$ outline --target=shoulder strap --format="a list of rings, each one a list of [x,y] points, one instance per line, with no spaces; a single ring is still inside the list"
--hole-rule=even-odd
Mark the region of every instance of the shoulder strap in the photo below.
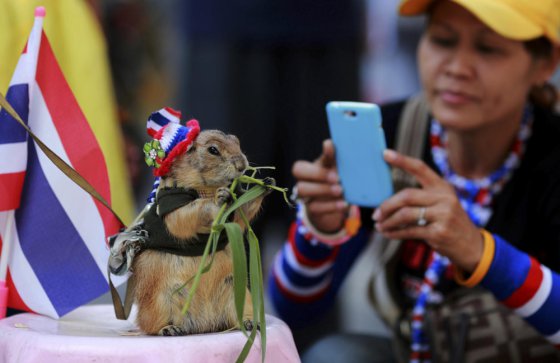
[[[426,137],[425,131],[429,120],[429,108],[422,93],[409,99],[406,103],[401,114],[397,130],[397,134],[395,148],[397,152],[416,158],[422,158]],[[414,178],[400,169],[394,168],[392,174],[393,182],[396,191],[408,187],[418,185]]]
[[[389,325],[393,326],[399,319],[401,312],[398,302],[399,301],[397,287],[394,283],[393,274],[401,244],[401,240],[388,240],[377,234],[375,243],[379,243],[379,258],[380,268],[373,277],[369,292],[370,298],[378,313]],[[425,145],[427,125],[429,121],[429,110],[426,102],[422,94],[408,99],[401,113],[397,130],[395,150],[401,153],[412,157],[421,158]],[[415,178],[395,167],[392,171],[393,186],[396,192],[407,187],[412,187],[417,185]]]
[[[416,158],[421,158],[423,153],[426,137],[425,133],[429,119],[429,109],[422,93],[409,99],[405,104],[398,123],[395,148],[399,153]],[[392,178],[395,192],[405,188],[417,186],[417,182],[414,177],[398,168],[392,168]],[[395,254],[400,246],[400,241],[393,241],[383,249],[381,260],[384,264]]]

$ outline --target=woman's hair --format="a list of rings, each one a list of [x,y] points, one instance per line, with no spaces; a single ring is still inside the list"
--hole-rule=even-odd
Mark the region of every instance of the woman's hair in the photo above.
[[[533,86],[529,94],[529,100],[537,106],[549,109],[553,109],[558,99],[558,91],[553,85],[548,82],[541,85]],[[546,58],[552,57],[554,47],[551,41],[543,36],[524,42],[524,45],[529,54],[535,59]]]

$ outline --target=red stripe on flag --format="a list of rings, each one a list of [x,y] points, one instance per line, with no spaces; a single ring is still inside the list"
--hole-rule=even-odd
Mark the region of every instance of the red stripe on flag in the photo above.
[[[181,112],[170,107],[165,107],[165,110],[176,117],[180,119],[182,115]]]
[[[26,54],[27,53],[28,43],[29,42],[26,42],[23,51],[22,49],[22,54]]]
[[[0,211],[12,210],[18,208],[20,204],[20,199],[21,193],[23,186],[26,172],[24,171],[21,172],[0,174],[0,195],[2,196],[0,199]]]
[[[109,203],[111,202],[110,187],[104,156],[85,116],[79,106],[58,64],[45,33],[42,32],[41,43],[37,65],[36,80],[42,92],[47,107],[72,165]],[[120,224],[102,204],[95,200],[96,205],[103,221],[106,235],[110,235],[119,231]]]
[[[522,285],[506,299],[502,302],[508,307],[514,309],[518,308],[522,306],[532,299],[538,290],[542,282],[543,278],[543,273],[541,269],[540,265],[535,259],[531,257],[530,260],[530,267],[526,278]]]

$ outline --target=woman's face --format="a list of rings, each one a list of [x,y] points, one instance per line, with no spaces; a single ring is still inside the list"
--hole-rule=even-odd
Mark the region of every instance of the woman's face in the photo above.
[[[532,85],[542,83],[546,78],[541,62],[533,58],[526,50],[522,42],[508,39],[497,34],[463,8],[451,2],[445,1],[437,4],[432,12],[429,24],[420,42],[418,53],[420,77],[434,116],[447,128],[466,131],[505,122],[519,122],[528,93]]]

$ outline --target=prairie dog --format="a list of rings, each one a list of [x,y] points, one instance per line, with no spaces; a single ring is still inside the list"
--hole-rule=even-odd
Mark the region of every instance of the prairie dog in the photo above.
[[[203,274],[187,314],[181,313],[190,284],[178,292],[179,288],[196,274],[202,257],[184,256],[152,249],[143,250],[134,260],[132,267],[135,284],[135,298],[138,308],[137,322],[140,329],[147,334],[158,335],[179,335],[220,331],[238,326],[233,295],[232,264],[230,246],[216,252],[213,264],[209,272]],[[169,237],[168,244],[179,245],[190,239],[196,238],[198,234],[207,234],[221,206],[231,200],[229,185],[246,170],[248,163],[246,156],[242,152],[237,137],[215,130],[207,130],[200,133],[188,151],[175,159],[168,174],[162,179],[157,193],[176,187],[193,189],[198,192],[199,197],[163,216],[162,221]],[[263,196],[241,207],[249,220],[253,219],[259,210]],[[247,290],[244,315],[245,326],[250,327],[253,312],[250,296]],[[245,231],[246,227],[239,214],[235,212],[232,219]],[[163,205],[158,205],[157,198],[153,208],[165,209]],[[196,242],[205,245],[206,239]]]

